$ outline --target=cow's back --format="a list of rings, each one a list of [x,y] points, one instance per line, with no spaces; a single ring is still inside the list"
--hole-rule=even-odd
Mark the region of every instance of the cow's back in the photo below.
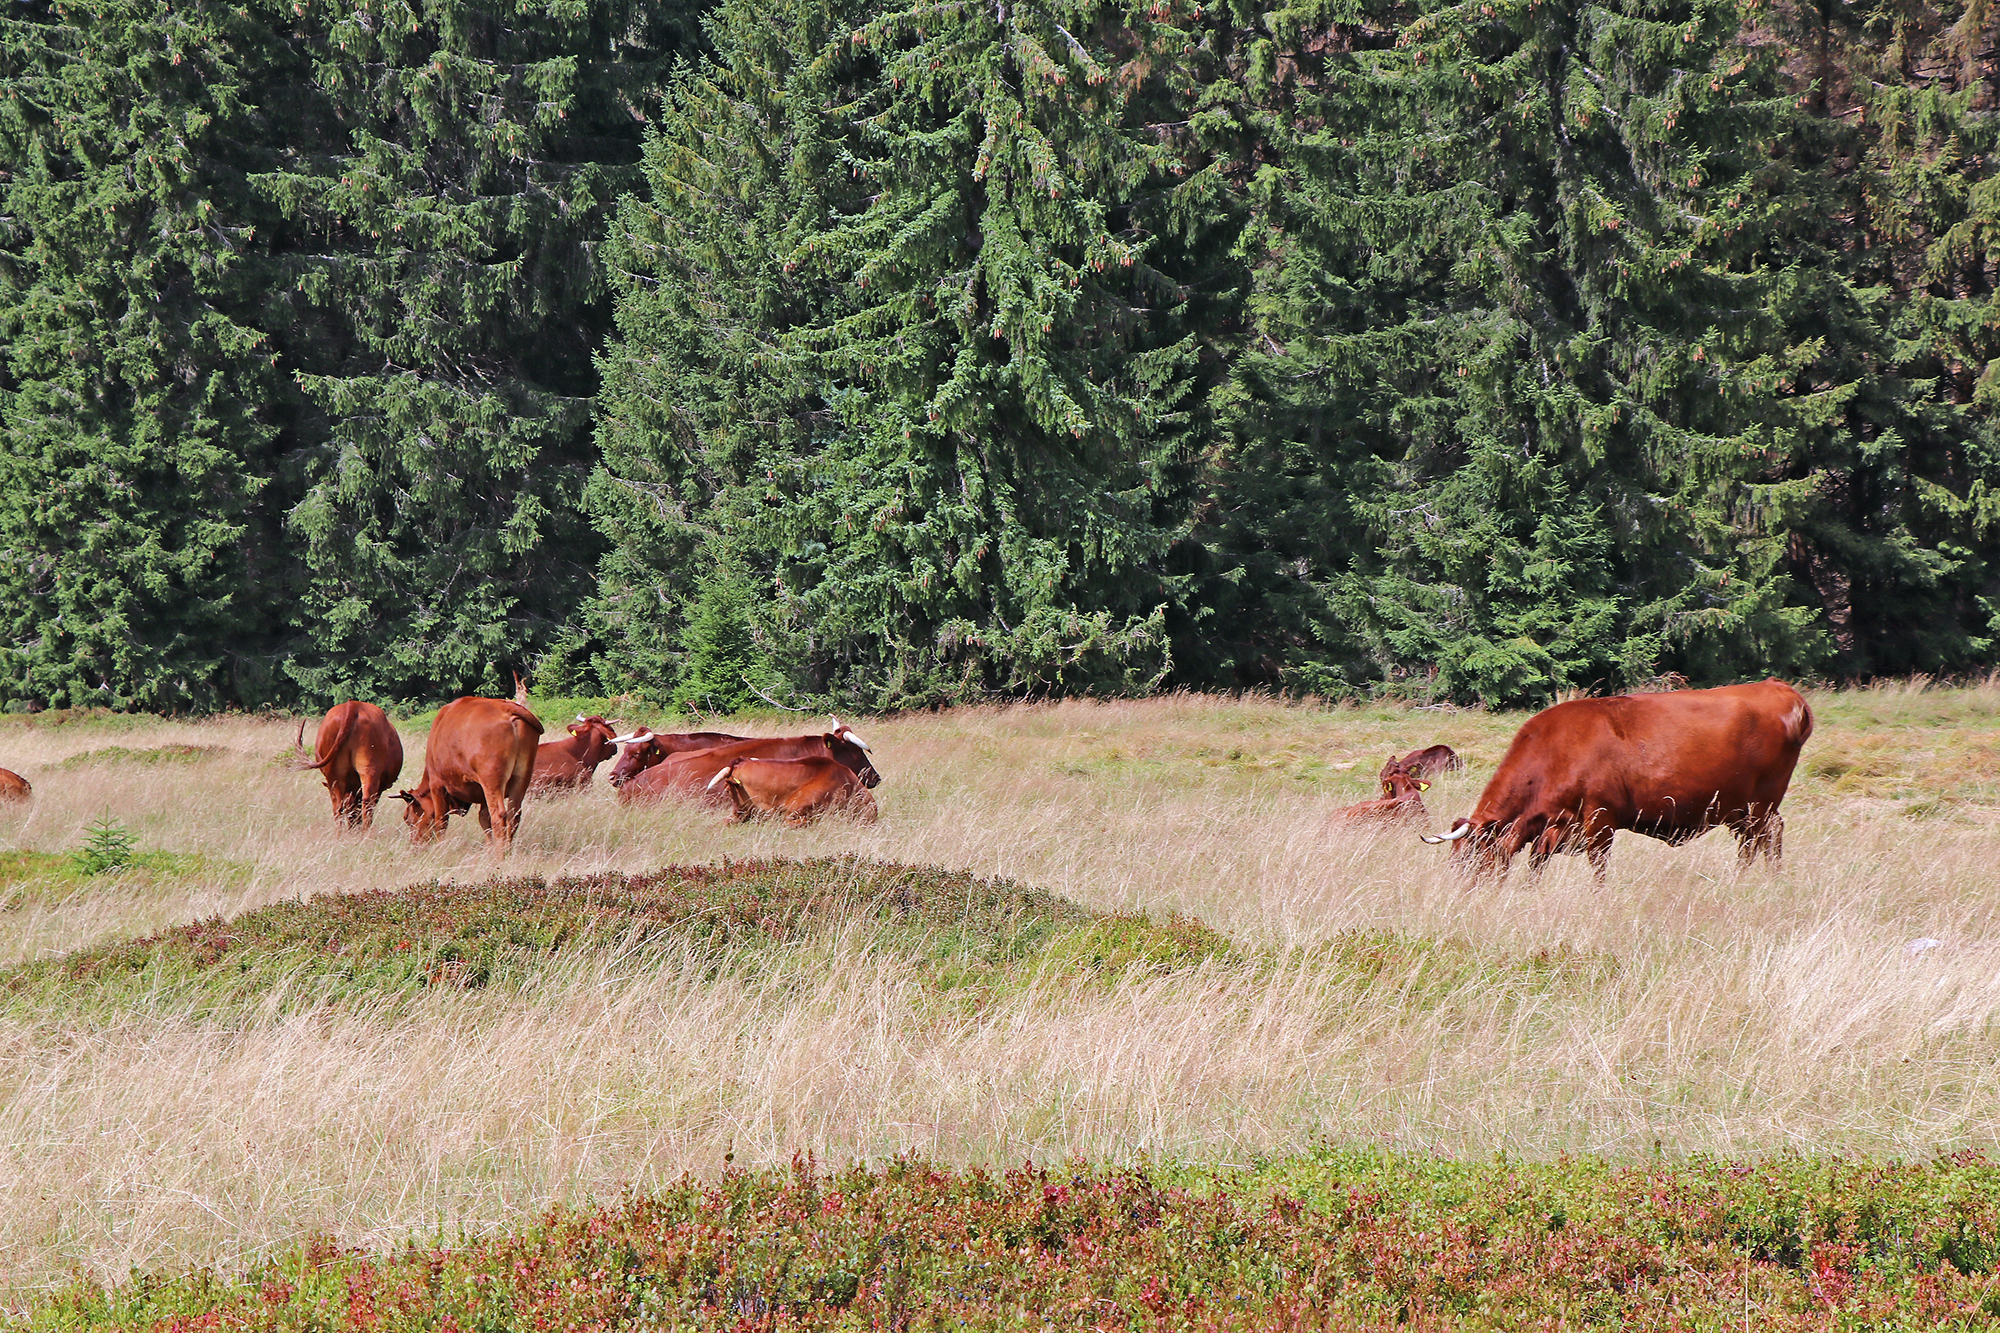
[[[542,723],[530,710],[515,701],[471,696],[452,701],[439,710],[431,729],[425,757],[425,775],[456,794],[479,789],[485,783],[510,790],[517,782],[524,788],[532,775]]]

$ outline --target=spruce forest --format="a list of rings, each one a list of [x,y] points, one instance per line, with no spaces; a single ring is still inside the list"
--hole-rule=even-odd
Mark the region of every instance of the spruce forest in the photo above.
[[[621,695],[721,709],[768,700],[878,709],[1059,693],[1244,688],[1518,704],[1651,682],[1988,671],[2000,660],[2000,48],[2000,11],[1976,0],[366,0],[8,0],[0,38],[0,705],[197,711],[511,692],[515,670],[546,694]]]

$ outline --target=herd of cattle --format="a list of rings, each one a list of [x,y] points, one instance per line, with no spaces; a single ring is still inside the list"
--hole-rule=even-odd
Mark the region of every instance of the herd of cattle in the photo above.
[[[578,715],[565,738],[543,741],[543,722],[520,700],[464,696],[439,709],[429,733],[422,777],[415,788],[395,791],[417,843],[442,835],[450,816],[477,808],[482,829],[504,850],[511,842],[528,792],[588,786],[599,764],[616,759],[608,778],[625,801],[677,796],[728,805],[737,821],[770,814],[801,824],[835,810],[872,823],[877,811],[869,789],[880,783],[865,741],[835,717],[826,733],[782,738],[752,738],[712,732],[657,733],[647,730],[618,735],[602,717]],[[337,822],[367,828],[378,802],[402,772],[401,739],[384,711],[369,702],[349,701],[332,707],[321,721],[308,768],[321,772]]]
[[[1568,701],[1536,713],[1518,731],[1471,813],[1425,843],[1453,843],[1453,860],[1472,881],[1505,869],[1525,846],[1535,872],[1555,853],[1583,854],[1602,882],[1614,833],[1625,829],[1679,845],[1720,826],[1736,834],[1741,861],[1781,857],[1783,824],[1779,808],[1814,719],[1810,708],[1794,687],[1775,679],[1755,684]],[[416,788],[395,791],[417,842],[439,837],[450,816],[478,808],[481,825],[502,850],[510,845],[529,791],[587,786],[601,763],[614,760],[608,779],[625,801],[680,797],[726,806],[737,821],[772,815],[800,825],[836,810],[872,823],[877,810],[870,792],[880,781],[866,742],[837,718],[823,734],[753,739],[715,732],[618,734],[602,717],[579,715],[561,739],[542,741],[543,724],[522,700],[464,697],[440,708],[429,734],[422,777]],[[385,713],[373,704],[350,700],[326,712],[307,768],[321,772],[338,823],[365,828],[404,764],[400,737]],[[1449,746],[1435,745],[1389,760],[1381,770],[1382,796],[1338,812],[1346,820],[1426,820],[1422,796],[1432,775],[1464,766]],[[28,783],[0,768],[0,800],[28,799]]]

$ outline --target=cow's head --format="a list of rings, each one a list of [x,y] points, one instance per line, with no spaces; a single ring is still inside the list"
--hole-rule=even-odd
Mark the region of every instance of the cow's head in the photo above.
[[[395,792],[396,798],[406,802],[404,817],[406,824],[411,828],[414,842],[421,844],[433,841],[444,832],[447,821],[446,813],[434,799],[429,788],[425,787],[418,794],[406,789]]]
[[[1431,784],[1417,775],[1392,756],[1381,771],[1382,799],[1400,800],[1418,797],[1421,792],[1428,790]]]
[[[613,742],[617,739],[614,730],[606,720],[598,716],[577,715],[576,720],[567,727],[568,734],[585,739],[583,759],[587,762],[596,763],[613,754]]]
[[[662,761],[667,756],[664,747],[659,744],[649,728],[621,736],[611,736],[607,742],[618,749],[618,759],[607,775],[607,780],[615,789],[648,768]]]
[[[1462,817],[1454,821],[1449,831],[1443,835],[1421,834],[1421,841],[1434,845],[1448,843],[1452,845],[1451,859],[1455,868],[1465,879],[1469,888],[1496,871],[1504,876],[1506,859],[1513,851],[1503,845],[1504,826],[1493,823],[1475,824],[1472,819]]]
[[[866,788],[874,788],[882,779],[870,760],[868,744],[849,727],[834,716],[831,720],[833,730],[824,734],[823,739],[831,756],[855,773]]]

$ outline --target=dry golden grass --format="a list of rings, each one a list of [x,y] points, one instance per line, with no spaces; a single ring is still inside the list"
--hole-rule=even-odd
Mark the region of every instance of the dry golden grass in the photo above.
[[[1918,684],[1813,698],[1820,721],[1789,799],[1786,867],[1739,872],[1726,833],[1677,850],[1621,834],[1602,891],[1578,858],[1468,894],[1412,832],[1341,829],[1328,813],[1370,795],[1383,755],[1443,739],[1471,761],[1426,795],[1437,827],[1467,810],[1521,718],[1405,709],[1330,710],[1203,698],[982,709],[859,722],[885,775],[877,826],[731,827],[706,810],[621,807],[607,788],[530,805],[506,873],[550,875],[755,855],[855,854],[1009,876],[1097,907],[1194,914],[1268,960],[1086,989],[1057,974],[974,1014],[934,1002],[898,959],[855,930],[820,941],[773,975],[715,981],[694,965],[636,971],[582,961],[524,994],[444,994],[391,1014],[353,1006],[217,1021],[171,1011],[0,1021],[0,1284],[37,1285],[69,1270],[235,1261],[318,1228],[374,1245],[429,1227],[495,1226],[536,1204],[740,1164],[920,1151],[953,1161],[1174,1158],[1228,1163],[1334,1136],[1452,1153],[1834,1150],[1886,1155],[2000,1144],[2000,873],[2000,687],[1935,690]],[[19,961],[288,897],[495,873],[470,819],[434,848],[412,848],[395,809],[367,836],[336,833],[318,779],[283,767],[294,725],[232,717],[203,723],[0,725],[0,762],[35,782],[33,806],[0,813],[0,848],[70,849],[103,814],[122,818],[143,847],[206,857],[198,871],[0,890],[0,961]],[[1363,929],[1413,941],[1369,982],[1342,964],[1343,933]],[[112,745],[212,747],[186,762],[62,762]],[[410,735],[408,782],[420,771],[420,735]]]

